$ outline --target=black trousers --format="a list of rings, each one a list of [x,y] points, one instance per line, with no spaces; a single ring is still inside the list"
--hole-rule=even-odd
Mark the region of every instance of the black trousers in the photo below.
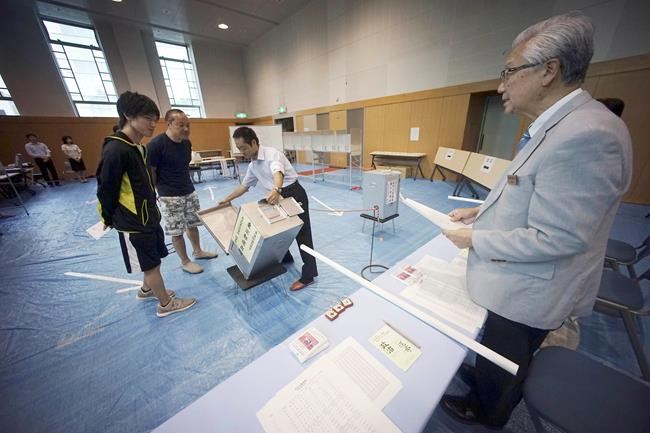
[[[285,198],[293,197],[302,207],[304,212],[297,216],[303,221],[303,225],[295,238],[299,248],[301,243],[313,249],[313,243],[311,229],[308,198],[306,192],[302,186],[297,181],[286,187],[282,188],[282,196]],[[300,280],[304,283],[311,281],[318,275],[316,261],[314,257],[300,249],[299,250],[303,262],[302,273]],[[285,260],[292,259],[291,255],[288,251]]]
[[[34,158],[35,162],[39,168],[46,182],[51,186],[53,185],[52,178],[57,185],[59,185],[59,181],[58,174],[54,165],[52,159],[48,159],[47,162],[40,158]]]
[[[470,402],[480,422],[487,426],[500,427],[506,424],[512,412],[522,398],[522,385],[535,352],[544,340],[549,330],[535,328],[515,322],[488,311],[481,343],[519,365],[518,374],[514,376],[482,357],[477,355],[475,370],[476,388],[470,395]]]

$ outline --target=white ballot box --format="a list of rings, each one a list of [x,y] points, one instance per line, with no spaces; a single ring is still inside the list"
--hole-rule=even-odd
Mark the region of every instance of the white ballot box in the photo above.
[[[395,171],[385,170],[375,170],[364,173],[363,178],[363,207],[367,209],[373,208],[377,205],[378,211],[376,216],[380,222],[390,219],[398,214],[400,178],[400,173]]]
[[[303,224],[297,215],[303,212],[299,204],[292,198],[281,199],[278,205],[270,205],[266,203],[254,202],[242,205],[238,212],[230,205],[220,206],[199,211],[198,214],[208,230],[227,253],[231,255],[236,265],[226,270],[241,288],[245,290],[284,273],[286,270],[280,263]]]

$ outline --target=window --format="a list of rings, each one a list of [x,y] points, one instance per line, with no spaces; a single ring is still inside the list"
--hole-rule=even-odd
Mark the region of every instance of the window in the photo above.
[[[203,109],[197,80],[194,66],[191,61],[187,46],[156,41],[155,42],[161,65],[165,84],[172,108],[177,108],[183,110],[189,117],[203,117]]]
[[[51,49],[68,92],[75,105],[78,115],[84,117],[118,117],[115,104],[118,98],[106,60],[93,28],[82,26],[62,23],[45,19],[43,23],[48,35]]]
[[[12,99],[9,91],[1,76],[0,77],[0,114],[9,115],[20,115]]]

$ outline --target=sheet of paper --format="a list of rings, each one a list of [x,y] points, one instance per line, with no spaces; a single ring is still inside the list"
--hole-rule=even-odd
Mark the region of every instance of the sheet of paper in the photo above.
[[[416,266],[421,270],[422,276],[417,282],[409,286],[401,292],[402,296],[472,333],[482,326],[486,313],[485,309],[472,301],[467,291],[465,281],[465,266],[452,264],[426,255]]]
[[[384,413],[368,401],[359,390],[349,386],[332,371],[304,377],[276,395],[257,413],[257,417],[266,433],[338,433],[342,432],[357,433],[396,433],[401,432]]]
[[[366,350],[351,336],[320,358],[282,389],[256,414],[266,433],[304,432],[335,433],[343,431],[353,433],[396,433],[400,431],[382,411],[383,406],[390,401],[401,387],[401,383]]]
[[[88,234],[96,240],[100,239],[101,238],[107,233],[111,230],[109,229],[104,230],[104,225],[102,221],[99,221],[99,222],[90,227],[86,230]]]
[[[419,139],[419,127],[411,127],[410,130],[410,141],[418,141]]]
[[[422,204],[414,200],[402,197],[402,202],[409,207],[417,212],[442,229],[451,230],[462,228],[471,228],[473,225],[466,225],[460,222],[452,222],[447,214],[438,211]]]
[[[386,324],[375,334],[368,340],[400,368],[406,372],[421,354],[421,350],[416,344],[400,333],[391,326]]]
[[[328,353],[326,361],[330,361],[338,367],[338,371],[346,376],[350,382],[358,387],[373,404],[379,408],[385,407],[399,391],[402,387],[401,382],[385,367],[353,338],[349,337]]]
[[[483,163],[481,166],[480,171],[484,172],[485,173],[490,173],[495,161],[495,157],[486,156],[484,159]]]

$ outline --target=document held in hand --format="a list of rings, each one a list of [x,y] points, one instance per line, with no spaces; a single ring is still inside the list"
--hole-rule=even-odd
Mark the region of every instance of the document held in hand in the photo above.
[[[453,230],[463,228],[471,228],[473,225],[467,225],[460,222],[453,222],[447,214],[438,211],[422,204],[414,200],[400,196],[402,203],[414,210],[434,224],[444,230]]]

